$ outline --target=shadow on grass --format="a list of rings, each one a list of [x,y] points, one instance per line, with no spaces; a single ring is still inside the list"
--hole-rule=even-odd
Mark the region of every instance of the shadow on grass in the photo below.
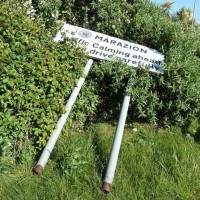
[[[101,143],[100,145],[100,141],[98,133],[94,133],[93,138],[93,144],[95,148],[94,149],[94,153],[96,156],[96,166],[97,172],[101,178],[102,182],[104,177],[105,176],[107,164],[108,159],[108,155],[106,154],[104,148],[103,150]]]
[[[200,144],[200,126],[197,130],[195,135],[194,136],[195,143],[196,142]]]
[[[189,120],[181,127],[181,131],[184,136],[187,136],[188,134],[193,137],[195,142],[198,143],[200,143],[200,120],[198,119],[197,118],[194,124],[191,120]],[[194,130],[192,132],[191,130],[191,126]]]
[[[106,171],[110,154],[111,146],[112,148],[112,143],[114,135],[113,136],[114,131],[114,127],[112,126],[108,126],[104,124],[99,125],[101,126],[93,126],[92,129],[92,136],[93,134],[92,140],[93,138],[94,153],[96,162],[96,166],[97,172],[102,181],[103,181]]]

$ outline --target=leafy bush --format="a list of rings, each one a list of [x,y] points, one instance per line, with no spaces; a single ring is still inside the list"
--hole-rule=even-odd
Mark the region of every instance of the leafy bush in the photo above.
[[[199,76],[200,72],[199,67],[199,49],[200,43],[198,39],[200,32],[198,28],[194,31],[195,26],[187,26],[178,21],[174,22],[172,18],[161,8],[147,0],[138,1],[130,0],[124,1],[118,0],[113,2],[112,0],[105,0],[101,1],[97,0],[84,1],[72,0],[66,1],[60,0],[55,2],[36,0],[34,5],[39,17],[47,24],[51,21],[55,20],[55,14],[53,19],[45,14],[47,6],[49,10],[55,8],[57,11],[56,19],[61,19],[69,23],[104,33],[133,42],[135,42],[156,49],[165,55],[165,72],[164,76],[159,76],[141,71],[132,74],[128,73],[132,77],[133,81],[131,113],[132,119],[142,119],[163,124],[177,124],[182,125],[192,117],[196,115],[199,109],[200,94],[199,93]],[[102,115],[107,116],[112,115],[116,110],[117,103],[113,103],[113,97],[119,102],[121,96],[124,92],[127,81],[127,69],[119,64],[108,63],[97,65],[93,71],[93,77],[95,80],[98,93],[101,97],[99,107]],[[105,104],[109,106],[105,109]],[[112,99],[107,101],[104,99]],[[46,7],[43,10],[42,6]]]
[[[0,29],[1,44],[0,48],[1,54],[1,84],[0,88],[1,98],[1,109],[0,118],[2,122],[1,133],[5,136],[0,138],[2,150],[8,147],[9,140],[26,136],[30,139],[39,139],[39,145],[43,145],[48,137],[63,109],[67,99],[74,86],[82,68],[86,61],[86,57],[80,49],[74,48],[72,43],[65,41],[55,45],[51,37],[59,27],[55,26],[58,19],[76,25],[104,33],[156,49],[165,55],[165,75],[152,74],[140,69],[134,71],[122,63],[104,62],[97,62],[84,89],[79,100],[75,106],[72,117],[76,119],[76,125],[84,123],[87,116],[94,112],[99,95],[99,100],[96,118],[116,117],[116,111],[118,112],[128,79],[131,77],[133,81],[129,119],[134,120],[138,119],[167,125],[174,124],[182,125],[197,115],[199,111],[200,93],[200,71],[199,67],[200,43],[198,39],[200,35],[199,29],[194,30],[191,26],[185,28],[182,23],[172,21],[165,11],[147,0],[138,1],[130,0],[125,1],[97,0],[82,1],[74,0],[65,1],[61,0],[55,1],[37,0],[33,2],[37,20],[33,22],[24,15],[15,1],[10,0],[11,4],[1,3],[1,14],[0,21],[2,25]]]
[[[133,78],[132,99],[130,117],[132,120],[137,118],[160,123],[167,125],[174,124],[182,125],[188,120],[198,114],[200,98],[200,90],[199,79],[200,75],[199,64],[200,59],[198,55],[200,43],[198,39],[200,35],[199,28],[195,31],[192,29],[185,29],[181,23],[171,21],[164,11],[148,1],[118,1],[112,2],[108,0],[100,3],[96,4],[96,13],[94,18],[95,24],[92,20],[91,14],[93,10],[91,4],[88,4],[88,15],[90,19],[87,24],[83,24],[82,21],[78,21],[80,25],[86,26],[92,29],[122,38],[130,41],[139,43],[156,49],[165,55],[165,75],[150,74],[139,69],[137,73],[129,74]],[[105,71],[108,81],[107,89],[113,92],[107,93],[108,97],[112,103],[113,93],[122,90],[117,94],[122,95],[125,89],[123,85],[127,83],[127,70],[123,67],[114,65],[105,64],[105,68],[110,68]],[[99,87],[104,89],[106,87]],[[101,97],[106,98],[105,95]]]
[[[124,92],[128,77],[132,76],[133,82],[131,112],[132,119],[142,119],[167,125],[172,124],[177,124],[182,125],[191,118],[197,115],[199,108],[200,96],[199,79],[200,75],[199,62],[199,49],[200,43],[198,39],[200,35],[199,29],[194,30],[192,26],[185,27],[182,23],[173,21],[165,12],[165,11],[147,0],[137,1],[132,0],[126,1],[122,1],[118,0],[114,2],[110,0],[98,1],[72,1],[61,1],[58,18],[63,19],[67,22],[124,39],[129,41],[138,43],[156,49],[165,55],[165,75],[150,74],[139,69],[136,73],[128,72],[126,68],[120,64],[106,63],[97,65],[93,71],[99,94],[102,95],[100,99],[100,108],[101,114],[105,113],[105,117],[115,112],[117,104],[112,101],[115,99],[119,102]],[[110,105],[104,113],[105,105]],[[105,99],[110,99],[110,101],[105,101]]]
[[[54,129],[58,119],[65,111],[65,105],[68,98],[76,84],[78,78],[82,73],[83,68],[87,61],[87,58],[82,49],[74,47],[74,42],[64,41],[57,44],[54,42],[52,34],[43,28],[41,23],[34,21],[26,17],[26,10],[22,10],[19,4],[10,4],[7,2],[0,2],[0,55],[1,53],[0,62],[0,125],[0,155],[8,153],[11,148],[19,148],[25,141],[34,142],[38,142],[36,146],[40,147],[44,145],[47,139]],[[94,106],[89,106],[97,100],[91,91],[93,91],[93,87],[91,84],[86,86],[85,92],[77,102],[77,106],[74,110],[76,114],[72,118],[83,124],[87,116],[93,112]]]

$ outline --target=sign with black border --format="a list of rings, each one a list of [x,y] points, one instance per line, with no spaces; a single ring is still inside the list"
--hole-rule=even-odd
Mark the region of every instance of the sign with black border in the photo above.
[[[129,42],[121,39],[104,34],[83,28],[68,24],[65,24],[60,32],[59,31],[54,40],[56,42],[63,39],[63,37],[76,38],[78,44],[84,47],[88,53],[90,57],[97,59],[104,60],[114,60],[112,59],[124,61],[126,63],[130,66],[135,67],[141,66],[149,69],[149,71],[162,74],[164,73],[164,55],[153,49],[134,43]]]

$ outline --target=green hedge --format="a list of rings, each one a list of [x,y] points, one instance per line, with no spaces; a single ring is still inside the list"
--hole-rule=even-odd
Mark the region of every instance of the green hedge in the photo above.
[[[118,0],[114,1],[110,0],[85,0],[81,1],[75,0],[44,1],[38,0],[33,4],[38,13],[38,17],[47,25],[51,22],[55,22],[55,18],[64,20],[68,23],[91,29],[103,33],[143,45],[156,49],[165,55],[165,74],[160,76],[139,71],[136,73],[128,72],[129,76],[133,76],[133,83],[131,111],[130,116],[131,120],[137,119],[160,123],[167,125],[174,124],[182,125],[191,118],[197,115],[199,108],[200,97],[199,93],[200,89],[199,82],[200,72],[199,67],[200,43],[199,39],[200,33],[199,28],[194,27],[190,24],[181,23],[181,21],[174,22],[166,11],[148,0],[134,1],[136,0],[125,0],[127,1]],[[107,116],[115,116],[116,107],[118,103],[113,103],[113,97],[118,102],[120,101],[120,97],[124,92],[124,85],[127,81],[127,68],[111,63],[106,63],[95,66],[93,76],[95,80],[98,93],[100,96],[100,114]],[[46,12],[53,10],[57,10],[57,15],[47,16]]]
[[[86,57],[80,49],[74,48],[74,44],[66,41],[55,44],[52,39],[57,29],[56,20],[60,19],[72,24],[91,29],[156,49],[165,55],[165,75],[157,75],[140,69],[133,70],[122,63],[102,62],[97,62],[91,72],[83,89],[79,99],[74,108],[71,117],[76,120],[75,125],[83,124],[87,118],[92,119],[91,114],[95,111],[98,97],[98,108],[96,112],[96,119],[116,119],[128,79],[132,77],[133,83],[131,103],[129,114],[129,120],[142,120],[169,125],[173,124],[183,125],[199,113],[200,93],[200,77],[199,58],[200,52],[199,29],[185,25],[178,21],[173,22],[164,10],[147,0],[136,1],[132,0],[120,1],[104,0],[100,1],[94,0],[70,0],[66,1],[62,0],[55,1],[37,0],[33,2],[36,13],[34,22],[26,17],[26,12],[15,2],[24,2],[17,0],[1,1],[0,14],[0,41],[1,62],[0,109],[0,123],[4,125],[0,127],[1,136],[0,141],[1,153],[9,147],[8,143],[14,141],[17,145],[23,140],[39,141],[38,146],[42,146],[51,133],[59,116],[63,111],[66,102],[86,61]]]
[[[49,31],[42,28],[42,24],[36,21],[33,21],[26,16],[26,10],[21,9],[19,4],[10,4],[1,2],[0,7],[0,72],[0,154],[8,154],[9,150],[15,148],[19,150],[19,147],[27,142],[31,142],[35,143],[37,147],[43,146],[54,128],[58,119],[64,112],[66,102],[83,70],[88,58],[80,48],[75,48],[74,42],[70,42],[66,40],[57,44],[53,41],[53,37]],[[79,100],[70,118],[77,121],[77,125],[83,124],[88,115],[92,114],[96,98],[93,94],[93,86],[89,84],[85,86],[84,93],[79,95]]]
[[[113,2],[112,0],[92,1],[72,1],[60,1],[59,13],[59,17],[70,23],[121,38],[129,41],[134,42],[156,49],[165,55],[165,75],[150,74],[139,70],[136,73],[129,71],[128,73],[126,68],[120,64],[104,63],[96,66],[93,72],[101,98],[100,110],[102,115],[107,117],[112,116],[116,117],[116,107],[119,108],[119,104],[121,97],[124,92],[128,77],[132,76],[133,80],[132,99],[131,107],[129,115],[131,121],[136,119],[154,122],[168,125],[172,124],[183,125],[198,114],[199,110],[200,94],[200,70],[199,66],[200,61],[199,57],[200,47],[200,43],[199,39],[200,33],[199,28],[194,29],[190,24],[184,24],[180,21],[174,22],[163,9],[147,0],[138,1],[130,0],[124,1],[118,0]],[[114,98],[118,103],[113,103]]]

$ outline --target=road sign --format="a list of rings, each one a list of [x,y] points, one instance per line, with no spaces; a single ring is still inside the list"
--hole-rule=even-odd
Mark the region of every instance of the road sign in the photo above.
[[[143,66],[144,67],[148,67],[149,71],[163,74],[164,70],[164,55],[153,49],[134,43],[120,39],[104,34],[75,26],[69,24],[65,24],[60,32],[56,36],[54,39],[56,41],[62,40],[64,38],[62,37],[76,38],[78,44],[84,47],[88,53],[90,57],[97,59],[104,60],[111,60],[115,59],[118,60],[122,60],[130,66],[135,67]]]

